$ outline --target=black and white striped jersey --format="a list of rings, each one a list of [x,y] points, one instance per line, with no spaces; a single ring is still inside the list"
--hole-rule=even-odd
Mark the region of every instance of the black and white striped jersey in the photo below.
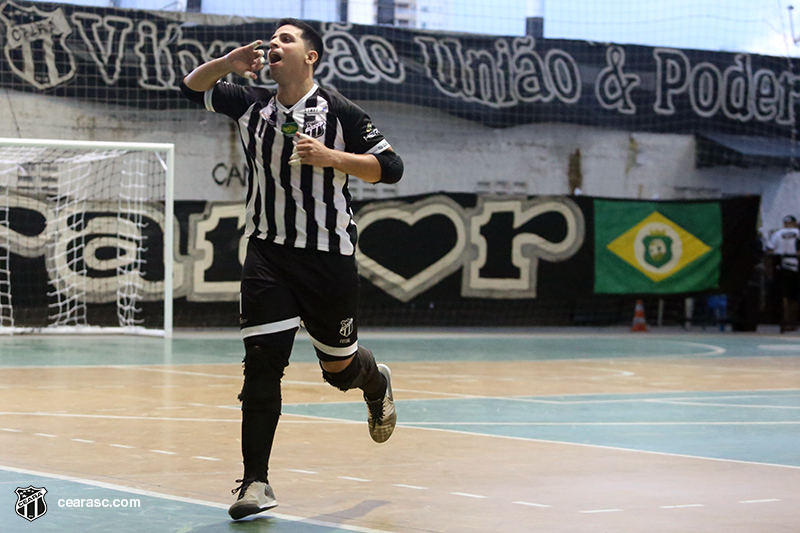
[[[293,150],[293,135],[299,131],[317,139],[329,148],[359,154],[377,154],[390,149],[390,145],[363,110],[337,92],[316,85],[299,101],[288,109],[277,100],[275,91],[262,87],[249,87],[221,81],[203,95],[207,110],[225,114],[237,121],[248,165],[246,205],[247,215],[245,234],[284,245],[351,255],[355,252],[356,230],[348,187],[348,175],[332,168],[319,168],[308,165],[290,166],[289,160]]]

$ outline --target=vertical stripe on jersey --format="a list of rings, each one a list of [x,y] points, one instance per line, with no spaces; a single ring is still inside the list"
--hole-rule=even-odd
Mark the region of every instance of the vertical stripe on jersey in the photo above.
[[[266,122],[267,126],[262,141],[262,150],[261,159],[264,177],[264,211],[262,219],[266,219],[266,228],[262,226],[262,231],[266,230],[268,238],[274,238],[277,234],[275,211],[275,207],[272,199],[275,197],[275,181],[272,173],[271,160],[271,150],[275,137],[275,127]]]
[[[305,246],[308,248],[316,248],[318,243],[317,226],[315,218],[315,200],[313,195],[314,181],[314,167],[310,165],[301,165],[300,169],[300,189],[302,193],[302,207],[305,214],[305,227],[302,229],[306,236],[306,241]],[[305,108],[312,108],[317,106],[317,96],[313,95],[306,99]],[[309,114],[303,113],[303,127],[309,120]]]
[[[291,138],[284,135],[280,135],[283,139],[283,146],[280,152],[280,185],[283,190],[284,202],[284,228],[286,237],[285,244],[289,246],[294,246],[297,238],[296,218],[297,206],[293,197],[291,180],[292,168],[288,163],[292,153],[294,145]],[[276,202],[279,200],[276,195]]]
[[[257,169],[258,166],[254,160],[252,155],[257,153],[258,138],[256,132],[259,121],[259,117],[260,105],[254,105],[248,117],[247,128],[247,139],[242,139],[244,144],[246,141],[245,152],[248,162],[248,169]],[[258,181],[259,176],[257,170],[254,175],[249,170],[248,188],[246,199],[247,211],[260,210],[260,189]],[[259,222],[258,217],[254,215],[251,220],[246,220],[246,232],[257,235],[259,231]]]
[[[339,253],[346,255],[351,255],[354,251],[354,245],[352,229],[352,223],[351,198],[348,188],[348,182],[349,176],[345,173],[336,170],[334,182],[334,202],[337,220],[337,233],[340,238]],[[336,139],[343,141],[344,137],[342,125],[337,119],[336,124]]]
[[[335,175],[333,167],[325,167],[323,171],[323,199],[326,211],[324,225],[328,235],[328,251],[332,252],[339,253],[340,243],[340,237],[336,231],[337,223],[337,213],[334,201],[334,177]],[[326,118],[325,146],[329,148],[334,148],[337,131],[337,121],[329,108]]]

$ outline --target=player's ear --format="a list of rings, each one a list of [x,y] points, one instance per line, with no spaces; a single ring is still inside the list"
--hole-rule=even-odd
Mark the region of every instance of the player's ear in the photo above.
[[[319,56],[318,55],[317,51],[312,49],[307,52],[307,54],[306,63],[312,65],[316,62]]]

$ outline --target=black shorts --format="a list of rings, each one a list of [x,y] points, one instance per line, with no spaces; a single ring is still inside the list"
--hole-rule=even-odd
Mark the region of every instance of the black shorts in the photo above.
[[[280,332],[296,328],[303,324],[317,349],[332,358],[348,357],[357,351],[357,318],[359,281],[355,257],[320,251],[279,245],[252,237],[248,243],[246,258],[242,272],[240,302],[240,325],[243,339],[254,336]]]
[[[782,268],[778,270],[778,284],[780,293],[782,297],[788,297],[794,299],[798,299],[800,288],[800,272]]]

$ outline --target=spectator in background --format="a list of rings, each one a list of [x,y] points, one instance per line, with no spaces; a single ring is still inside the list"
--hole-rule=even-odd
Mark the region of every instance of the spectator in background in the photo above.
[[[770,238],[767,244],[768,252],[775,256],[776,274],[776,281],[781,300],[781,312],[780,329],[781,333],[797,329],[798,296],[800,292],[800,272],[798,256],[798,239],[800,239],[800,229],[798,229],[797,219],[791,215],[786,215],[783,220],[783,228],[776,231]]]

